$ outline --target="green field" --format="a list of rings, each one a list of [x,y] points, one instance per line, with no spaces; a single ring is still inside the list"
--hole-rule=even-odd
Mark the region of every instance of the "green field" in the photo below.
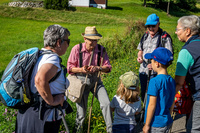
[[[112,72],[102,76],[104,84],[107,90],[111,101],[116,92],[119,80],[119,76],[125,72],[131,70],[138,73],[139,65],[137,62],[137,53],[136,46],[139,42],[139,40],[133,37],[144,32],[135,30],[132,36],[129,31],[136,21],[144,22],[149,14],[156,13],[160,18],[161,23],[160,27],[167,31],[172,37],[174,45],[174,56],[175,60],[168,70],[170,75],[174,76],[177,57],[183,43],[179,42],[175,34],[175,30],[178,18],[184,15],[194,14],[200,16],[200,12],[193,12],[185,10],[170,10],[170,15],[166,15],[165,9],[152,8],[152,6],[143,7],[141,0],[108,0],[108,9],[87,8],[79,7],[74,8],[69,11],[60,11],[40,9],[6,7],[5,4],[10,0],[1,0],[0,4],[0,77],[1,77],[5,68],[15,54],[23,50],[33,47],[43,48],[43,31],[50,25],[55,24],[59,24],[69,29],[71,33],[70,37],[71,42],[66,54],[62,56],[63,64],[66,65],[68,57],[73,46],[83,41],[83,38],[80,33],[83,33],[86,26],[96,26],[99,33],[104,37],[98,42],[107,48],[108,54],[111,58]],[[5,108],[0,102],[0,133],[12,133],[14,130],[16,115],[14,110]],[[98,101],[95,99],[94,101],[91,126],[91,132],[106,132],[104,123]],[[66,119],[71,131],[73,129],[75,120],[76,112],[75,104],[70,102],[73,107],[74,112],[66,116]],[[114,51],[123,55],[114,59],[113,51]],[[84,126],[87,128],[87,118]],[[62,124],[60,131],[64,129]],[[90,106],[90,99],[87,106]],[[118,45],[117,41],[121,41]],[[92,95],[88,98],[91,99]]]

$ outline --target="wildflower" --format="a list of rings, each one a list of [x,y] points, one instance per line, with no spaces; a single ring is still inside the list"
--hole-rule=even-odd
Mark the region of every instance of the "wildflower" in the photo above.
[[[93,119],[97,119],[94,115]]]
[[[6,109],[8,108],[5,108],[5,112],[6,114],[8,110]]]

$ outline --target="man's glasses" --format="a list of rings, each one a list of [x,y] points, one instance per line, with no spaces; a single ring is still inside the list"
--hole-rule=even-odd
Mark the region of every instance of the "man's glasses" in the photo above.
[[[177,32],[181,30],[182,29],[184,28],[176,28],[175,31]]]
[[[147,25],[147,28],[151,28],[149,27],[155,28],[156,25]]]
[[[88,39],[88,38],[86,39],[92,42],[96,41],[98,40]]]
[[[69,46],[70,43],[70,39],[65,39],[61,40],[64,42],[65,40]]]

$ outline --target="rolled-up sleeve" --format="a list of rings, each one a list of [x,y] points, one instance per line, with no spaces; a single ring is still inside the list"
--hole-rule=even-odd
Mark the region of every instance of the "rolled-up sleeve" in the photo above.
[[[139,43],[137,47],[138,50],[142,50],[141,47],[141,43]]]
[[[105,66],[110,69],[109,70],[109,71],[106,73],[111,72],[112,67],[110,63],[109,58],[107,54],[106,52],[105,54],[102,66]]]
[[[75,67],[78,67],[79,55],[79,50],[78,52],[79,48],[79,45],[75,45],[72,49],[68,59],[67,66],[67,70],[69,74],[71,74],[70,70]]]

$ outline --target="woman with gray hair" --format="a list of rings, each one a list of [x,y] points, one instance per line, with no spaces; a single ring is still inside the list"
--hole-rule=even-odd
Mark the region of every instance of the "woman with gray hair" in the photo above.
[[[44,32],[43,38],[44,40],[44,47],[40,51],[40,55],[33,69],[32,74],[30,80],[30,85],[31,91],[34,95],[34,102],[31,107],[27,108],[28,109],[19,110],[17,117],[16,128],[16,133],[58,133],[60,126],[61,118],[58,114],[56,107],[61,105],[64,109],[65,99],[64,95],[66,88],[66,79],[64,71],[61,66],[61,60],[59,56],[64,55],[69,45],[70,40],[67,38],[71,35],[68,29],[64,28],[59,25],[50,25]]]
[[[178,21],[178,26],[177,24],[176,32],[177,36],[180,41],[185,42],[185,45],[184,45],[179,53],[177,63],[175,76],[176,86],[176,92],[178,92],[181,88],[184,83],[185,80],[188,85],[189,85],[189,89],[191,90],[193,99],[194,100],[194,104],[188,119],[186,127],[187,131],[188,132],[197,133],[195,132],[200,132],[200,110],[199,112],[200,106],[200,51],[199,53],[200,45],[200,36],[199,38],[200,30],[200,22],[199,17],[194,15],[189,15],[191,16],[185,16],[181,17]]]

